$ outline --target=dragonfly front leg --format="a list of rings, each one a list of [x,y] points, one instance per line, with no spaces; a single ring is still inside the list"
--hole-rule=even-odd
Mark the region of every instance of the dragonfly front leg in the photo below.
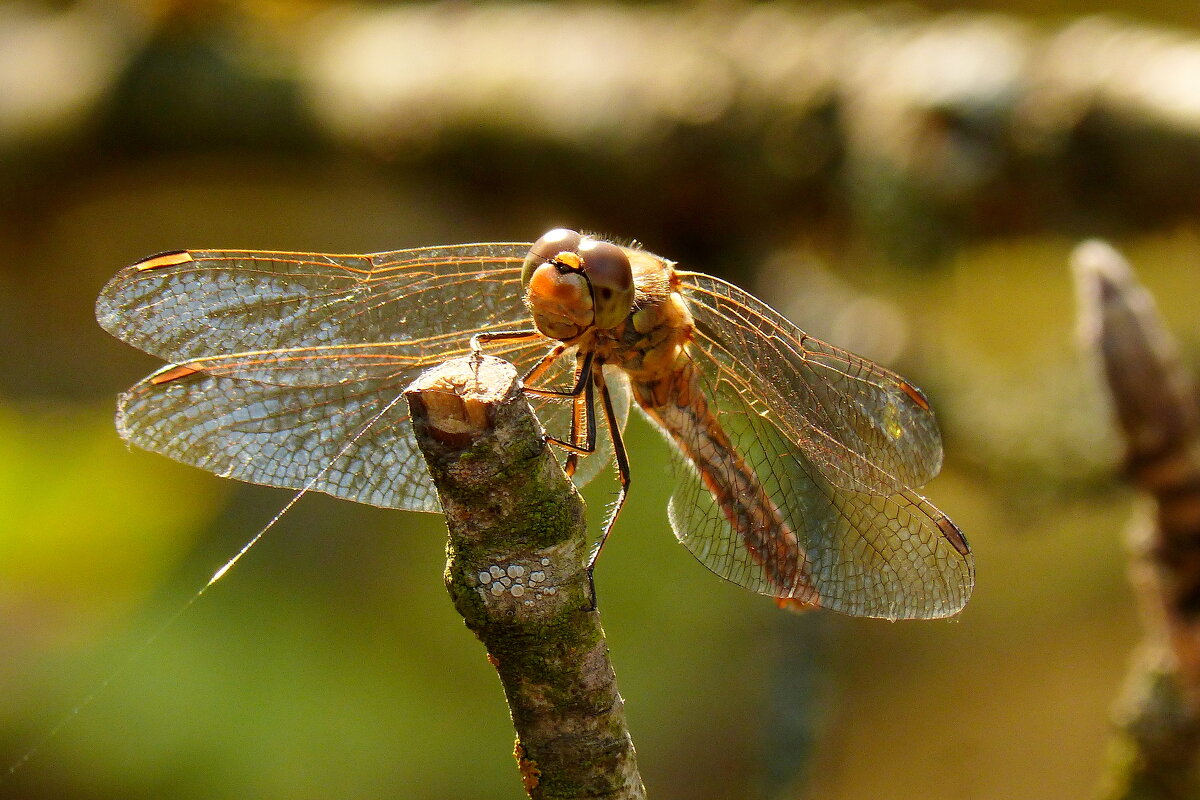
[[[591,368],[591,358],[577,358],[574,389],[577,395],[572,402],[572,414],[570,440],[574,445],[584,447],[593,453],[595,449],[595,415],[591,381],[587,373]],[[564,466],[564,470],[568,477],[573,477],[577,468],[580,452],[570,451],[567,456]],[[584,392],[578,393],[582,387]]]
[[[483,343],[495,341],[523,341],[546,338],[537,329],[522,329],[510,331],[497,331],[473,334],[470,340],[470,348],[473,355],[481,355]]]
[[[589,381],[595,356],[593,352],[589,352],[578,357],[577,361],[575,382],[572,388],[566,391],[541,388],[527,385],[527,381],[537,380],[553,362],[566,350],[566,345],[560,345],[551,351],[529,370],[522,380],[523,390],[527,393],[543,397],[576,399],[583,393]]]
[[[566,350],[567,346],[563,344],[558,344],[544,355],[541,359],[528,370],[522,378],[522,388],[528,391],[529,384],[539,379],[546,371]]]
[[[569,453],[565,469],[569,476],[574,473],[578,456],[595,453],[596,431],[592,378],[595,356],[592,351],[579,356],[577,360],[575,385],[567,391],[544,389],[526,386],[524,391],[537,396],[570,399],[573,403],[570,442],[547,435],[546,440],[560,446]],[[544,371],[545,359],[530,371],[529,375],[539,374]],[[585,429],[584,434],[580,433],[581,424]]]
[[[535,329],[525,329],[509,331],[496,331],[484,333],[476,333],[472,335],[469,344],[476,381],[478,381],[478,371],[483,355],[483,344],[487,342],[500,341],[527,341],[537,339],[544,339],[541,333]]]
[[[529,394],[543,397],[572,399],[573,404],[570,442],[547,435],[545,439],[569,451],[564,470],[570,478],[575,472],[579,455],[586,455],[595,452],[595,415],[591,392],[591,373],[594,356],[591,352],[578,356],[575,371],[575,381],[573,387],[567,391],[546,389],[530,385],[539,379],[567,349],[567,345],[559,344],[550,350],[532,366],[522,378],[523,391]],[[471,347],[476,357],[481,354],[482,342],[501,340],[523,340],[542,337],[537,331],[514,331],[476,334],[471,338]]]

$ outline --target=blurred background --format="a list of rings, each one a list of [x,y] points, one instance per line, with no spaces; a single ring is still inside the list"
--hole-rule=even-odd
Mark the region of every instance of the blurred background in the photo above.
[[[277,512],[291,493],[238,485],[124,446],[111,425],[116,394],[158,366],[97,327],[91,304],[116,269],[161,250],[213,247],[362,252],[441,243],[529,240],[560,224],[640,240],[649,250],[744,285],[813,334],[892,366],[926,390],[943,426],[948,461],[928,493],[967,533],[977,554],[978,586],[969,607],[954,621],[888,624],[817,613],[796,617],[711,575],[674,542],[665,516],[667,449],[641,419],[630,422],[635,489],[596,572],[600,606],[647,788],[654,798],[1089,798],[1101,782],[1110,712],[1140,632],[1124,574],[1123,531],[1136,498],[1118,482],[1119,450],[1089,364],[1077,354],[1068,254],[1081,237],[1106,236],[1129,255],[1194,365],[1200,352],[1196,294],[1200,281],[1200,40],[1193,2],[1120,0],[1103,13],[1077,0],[947,3],[829,7],[797,4],[376,4],[150,1],[0,4],[0,769],[15,763],[85,697],[91,701],[0,785],[0,798],[521,797],[506,706],[484,652],[455,615],[441,582],[445,533],[440,519],[307,496],[233,572],[146,645],[218,567]],[[603,504],[615,487],[598,480],[588,496]]]

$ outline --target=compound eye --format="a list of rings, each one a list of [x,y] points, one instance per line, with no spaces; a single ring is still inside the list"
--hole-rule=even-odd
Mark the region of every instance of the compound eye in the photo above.
[[[541,265],[555,259],[559,255],[564,252],[576,252],[583,237],[578,232],[563,228],[557,228],[546,233],[533,244],[525,259],[522,274],[522,286],[527,288],[534,272]]]
[[[625,251],[618,246],[604,241],[584,238],[578,246],[578,253],[582,260],[582,270],[591,286],[594,303],[595,325],[603,329],[614,328],[626,319],[632,308],[634,300],[634,285],[631,266]]]

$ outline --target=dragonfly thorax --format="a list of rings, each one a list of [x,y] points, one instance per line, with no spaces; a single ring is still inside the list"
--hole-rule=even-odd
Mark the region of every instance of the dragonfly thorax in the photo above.
[[[633,307],[634,283],[629,259],[623,249],[613,244],[565,229],[554,229],[535,242],[526,258],[522,275],[526,302],[538,330],[548,337],[562,341],[574,339],[593,328],[604,330],[615,328],[625,320]]]

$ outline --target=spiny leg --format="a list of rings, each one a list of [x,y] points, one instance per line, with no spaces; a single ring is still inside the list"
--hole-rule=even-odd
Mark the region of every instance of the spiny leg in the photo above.
[[[572,417],[570,439],[572,446],[585,449],[590,453],[595,451],[594,432],[595,428],[594,409],[591,392],[590,372],[594,353],[577,354],[574,372],[574,387],[566,392],[528,386],[532,381],[537,380],[566,349],[566,345],[560,344],[551,350],[530,369],[522,380],[522,386],[527,393],[539,396],[555,398],[560,397],[572,399]],[[569,478],[576,472],[579,453],[572,449],[568,453],[563,469]],[[547,436],[547,440],[562,444],[559,439]],[[582,445],[581,438],[588,437]],[[579,434],[582,427],[585,434]]]
[[[568,391],[544,389],[528,385],[540,378],[545,372],[569,347],[560,343],[553,347],[534,364],[522,378],[522,389],[528,394],[553,398],[577,398],[583,391],[594,354],[589,352],[576,367],[576,379],[574,387]],[[471,352],[477,357],[482,354],[482,343],[505,340],[510,341],[525,341],[545,338],[538,330],[526,330],[504,331],[474,334],[470,341]]]
[[[626,499],[631,479],[630,467],[622,436],[621,427],[616,415],[609,390],[603,375],[602,361],[593,371],[593,380],[599,387],[604,408],[605,418],[609,429],[618,472],[619,486],[618,496],[605,523],[601,537],[589,560],[589,573],[594,566]]]
[[[516,341],[539,339],[545,338],[537,329],[521,329],[522,330],[484,332],[472,335],[470,342],[470,348],[473,353],[481,353],[483,343],[488,342],[509,340]]]
[[[594,566],[625,501],[631,480],[628,459],[623,443],[620,425],[615,413],[609,391],[603,375],[603,362],[601,361],[593,371],[593,384],[599,386],[616,462],[620,487],[618,496],[604,525],[600,540],[590,555],[586,569],[587,573],[590,598],[589,611],[597,609],[597,596],[594,579]],[[589,415],[591,419],[590,433],[594,443],[594,416],[591,387],[589,385],[587,395]]]
[[[567,346],[560,343],[551,349],[536,363],[525,373],[521,380],[523,389],[529,386],[530,383],[540,379],[542,375],[566,350]]]
[[[546,389],[524,385],[523,390],[527,393],[542,397],[575,399],[581,395],[590,381],[590,375],[595,357],[594,352],[590,351],[577,357],[575,385],[567,391]],[[548,366],[566,347],[559,346],[563,349],[556,348],[534,366],[526,376],[526,380],[539,376]]]
[[[573,402],[571,438],[578,446],[579,442],[579,428],[581,424],[585,426],[586,433],[590,435],[594,430],[594,406],[590,389],[589,388],[586,398]],[[570,450],[567,454],[563,467],[565,473],[569,478],[573,478],[578,466],[579,453]],[[580,416],[585,413],[589,416],[585,422]],[[594,451],[594,436],[593,438],[593,453]]]
[[[526,341],[546,338],[537,329],[522,329],[524,330],[498,331],[473,334],[469,343],[476,382],[478,382],[478,371],[483,355],[483,344],[487,342],[500,341]]]
[[[526,388],[527,392],[540,396],[564,398],[570,398],[573,402],[570,442],[547,435],[546,441],[554,443],[568,452],[568,476],[574,473],[574,465],[570,462],[579,455],[590,455],[596,451],[596,430],[593,394],[594,352],[589,352],[579,357],[576,368],[577,376],[576,385],[568,392]],[[586,427],[586,433],[581,437],[578,427],[581,421]],[[580,403],[584,409],[582,417],[579,410]]]
[[[572,401],[571,441],[578,445],[582,443],[594,452],[596,432],[595,407],[592,381],[589,378],[584,394]],[[564,471],[568,477],[573,477],[578,465],[579,453],[569,451],[564,466]],[[591,366],[585,361],[577,358],[575,375],[577,387],[585,370],[590,370]],[[581,442],[580,428],[582,428],[585,439]]]
[[[593,383],[589,378],[583,395],[572,403],[572,421],[571,438],[573,443],[580,445],[590,454],[596,451],[597,426],[596,421]],[[569,451],[564,466],[564,471],[568,477],[574,477],[581,451]],[[579,428],[582,424],[584,431],[583,437],[580,436]]]
[[[568,391],[546,389],[530,386],[531,382],[538,380],[567,349],[567,345],[558,344],[541,357],[527,372],[522,379],[522,389],[528,394],[551,398],[567,398],[573,401],[570,443],[548,435],[545,440],[555,443],[569,452],[564,469],[569,478],[575,472],[579,455],[595,453],[595,417],[592,393],[591,374],[594,352],[579,355],[576,361],[574,386]],[[518,341],[543,338],[542,333],[532,330],[524,330],[493,332],[473,335],[470,342],[473,355],[477,358],[482,356],[482,342],[503,340]],[[582,444],[579,430],[581,423],[585,426],[586,441]]]

